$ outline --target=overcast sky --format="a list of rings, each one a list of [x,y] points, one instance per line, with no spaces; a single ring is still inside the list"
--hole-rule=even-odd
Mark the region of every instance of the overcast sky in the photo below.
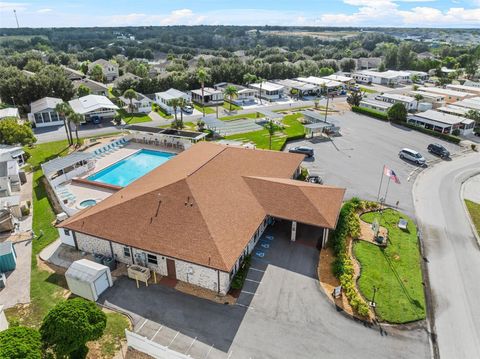
[[[117,26],[138,25],[192,25],[201,24],[216,25],[220,24],[233,25],[293,25],[328,26],[394,26],[417,27],[480,27],[480,0],[293,0],[244,0],[240,1],[204,0],[84,0],[80,1],[36,0],[37,1],[0,2],[0,27],[16,27],[13,10],[16,9],[21,27]]]

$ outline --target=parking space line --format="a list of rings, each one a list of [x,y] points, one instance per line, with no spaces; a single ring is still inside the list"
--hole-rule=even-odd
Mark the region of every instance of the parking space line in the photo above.
[[[197,337],[195,337],[192,342],[189,346],[185,353],[185,355],[187,355],[189,351],[197,339]]]
[[[248,292],[250,291],[241,290],[241,293],[244,293],[252,295],[260,295],[258,293]]]
[[[266,271],[262,270],[252,267],[250,267],[249,269],[257,271],[264,273]]]
[[[169,345],[166,347],[170,347],[174,341],[177,337],[180,332],[178,330],[176,334],[174,337],[171,341]]]
[[[153,341],[154,341],[154,339],[156,336],[160,331],[163,327],[163,325],[160,326],[160,327],[155,333],[150,340]]]
[[[212,350],[214,346],[213,344],[212,344],[209,350],[206,354],[204,358],[205,359],[206,359]]]
[[[244,279],[247,281],[248,281],[260,284],[262,282],[254,280],[247,278]]]
[[[137,329],[137,332],[141,332],[140,331],[143,327],[148,321],[148,319],[145,319],[141,326]]]
[[[254,309],[253,307],[239,303],[236,303],[234,304],[248,309]]]

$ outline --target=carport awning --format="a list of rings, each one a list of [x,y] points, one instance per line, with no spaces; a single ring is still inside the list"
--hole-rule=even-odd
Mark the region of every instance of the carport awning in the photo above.
[[[280,178],[258,177],[244,177],[244,179],[255,196],[268,215],[324,228],[334,229],[336,225],[344,196],[345,189],[341,188],[320,185],[302,181]]]
[[[87,152],[76,152],[64,157],[58,157],[41,165],[44,173],[47,177],[62,170],[72,166],[82,161],[85,161],[93,157],[93,153]]]
[[[282,114],[267,110],[263,109],[260,110],[257,110],[257,112],[261,114],[267,118],[271,120],[280,119],[284,118]]]

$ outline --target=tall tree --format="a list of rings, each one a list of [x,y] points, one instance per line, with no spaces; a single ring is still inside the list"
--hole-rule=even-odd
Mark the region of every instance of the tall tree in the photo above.
[[[210,75],[205,68],[202,67],[197,70],[196,76],[201,85],[202,101],[202,107],[203,115],[205,118],[205,112],[204,93],[205,83],[209,81],[211,79]]]
[[[346,101],[351,107],[355,106],[359,106],[361,101],[362,101],[363,97],[364,94],[360,91],[352,91],[347,97]]]
[[[172,107],[174,111],[174,122],[172,123],[173,127],[177,128],[178,124],[177,112],[179,107],[181,106],[181,100],[178,98],[172,98],[168,103],[168,105]]]
[[[22,124],[18,123],[16,118],[7,118],[0,121],[0,144],[13,145],[30,145],[36,142],[36,139],[31,128],[28,124]]]
[[[469,110],[465,115],[466,118],[470,119],[475,121],[477,126],[480,125],[480,111],[476,110]]]
[[[91,78],[96,81],[100,82],[104,82],[104,76],[102,67],[98,64],[96,64],[88,72]]]
[[[229,101],[229,110],[232,111],[232,103],[234,99],[238,97],[238,91],[237,87],[232,85],[228,85],[224,90],[224,95]]]
[[[72,111],[71,107],[70,106],[67,102],[63,102],[56,105],[55,110],[59,115],[63,121],[69,145],[73,145],[73,140],[69,123],[68,116]]]
[[[123,93],[123,97],[129,100],[129,107],[130,113],[133,113],[133,100],[137,98],[137,94],[132,88],[128,89]]]
[[[77,145],[81,144],[80,143],[78,132],[78,130],[81,124],[84,120],[84,119],[83,115],[76,113],[72,111],[68,115],[69,120],[75,125],[75,132]]]
[[[277,127],[275,123],[270,119],[265,125],[265,127],[267,130],[269,134],[269,148],[271,151],[272,147],[272,138],[276,131]]]
[[[424,98],[421,94],[415,94],[414,97],[416,101],[416,111],[418,112],[419,105],[420,101]]]
[[[77,96],[80,97],[86,96],[90,94],[91,94],[91,89],[89,88],[85,85],[81,83],[77,89]]]
[[[55,306],[45,317],[40,328],[40,333],[45,346],[50,349],[55,353],[57,358],[63,358],[67,356],[71,358],[76,358],[85,357],[88,350],[86,343],[93,340],[99,339],[102,335],[106,327],[106,315],[98,308],[96,304],[81,298],[76,298],[70,300],[62,301]]]
[[[405,106],[401,103],[395,103],[393,106],[388,109],[387,114],[389,120],[395,122],[405,122],[407,118],[407,110]]]

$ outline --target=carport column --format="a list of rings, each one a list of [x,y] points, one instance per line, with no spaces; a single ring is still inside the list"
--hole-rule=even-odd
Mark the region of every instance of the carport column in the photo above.
[[[294,242],[295,242],[296,238],[297,223],[296,221],[292,221],[291,234],[291,241]]]
[[[322,247],[323,249],[326,248],[327,243],[328,239],[329,229],[325,228],[323,230]]]

